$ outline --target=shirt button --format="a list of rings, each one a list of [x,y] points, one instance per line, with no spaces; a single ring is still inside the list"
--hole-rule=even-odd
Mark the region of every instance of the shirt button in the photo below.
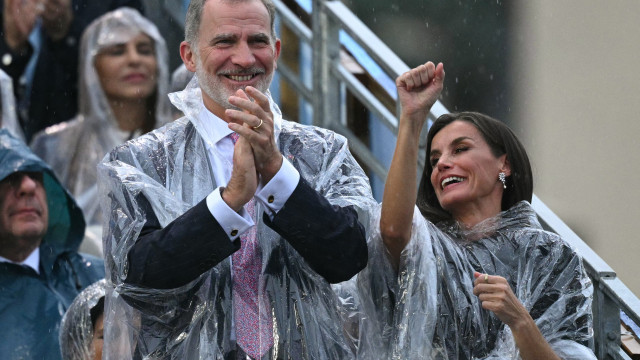
[[[2,58],[2,64],[5,66],[9,66],[12,62],[13,59],[12,58],[11,54],[6,53],[8,54],[4,54]]]
[[[268,199],[267,200],[269,204],[270,202],[270,204],[274,202],[275,199],[273,195],[269,195]]]
[[[238,234],[238,230],[237,229],[233,229],[230,233],[231,236],[234,237]]]

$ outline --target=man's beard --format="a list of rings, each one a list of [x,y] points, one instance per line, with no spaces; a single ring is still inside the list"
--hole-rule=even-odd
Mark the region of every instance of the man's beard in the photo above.
[[[231,91],[223,84],[218,79],[218,74],[212,75],[207,72],[202,65],[200,58],[196,53],[196,73],[201,90],[215,102],[226,109],[231,109],[242,110],[229,103],[228,98],[233,95],[239,88],[244,90],[244,86],[238,86],[238,88]],[[255,88],[264,93],[268,90],[273,76],[273,71],[271,74],[265,75],[255,84]],[[243,69],[239,71],[232,71],[236,74],[254,74],[265,73],[264,68],[252,67],[251,68]]]

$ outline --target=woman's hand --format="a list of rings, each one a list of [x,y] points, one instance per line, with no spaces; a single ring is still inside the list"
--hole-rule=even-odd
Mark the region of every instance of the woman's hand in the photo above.
[[[426,119],[430,109],[437,100],[443,88],[443,83],[445,75],[443,63],[436,65],[430,61],[426,63],[408,71],[401,75],[396,80],[398,95],[402,110],[401,118],[417,116],[422,120]]]
[[[500,276],[484,274],[478,272],[474,272],[474,285],[473,292],[480,300],[483,308],[492,312],[511,329],[516,345],[520,349],[520,354],[523,360],[540,359],[559,359],[546,340],[543,336],[527,310],[517,297],[516,297],[506,279]]]
[[[528,312],[513,292],[505,278],[495,275],[482,274],[475,271],[474,276],[475,278],[473,292],[480,300],[483,308],[493,312],[503,322],[511,328],[515,327],[526,319],[531,317]]]

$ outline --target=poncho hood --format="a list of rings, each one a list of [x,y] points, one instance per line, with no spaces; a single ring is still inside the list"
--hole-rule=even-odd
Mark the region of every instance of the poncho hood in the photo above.
[[[89,286],[77,296],[65,314],[61,322],[60,339],[60,346],[64,360],[86,360],[94,358],[94,351],[92,342],[94,334],[94,325],[92,321],[92,309],[98,305],[100,299],[105,297],[106,280],[102,279]]]
[[[85,120],[97,125],[109,127],[115,127],[117,124],[101,85],[100,79],[95,67],[95,58],[101,50],[112,45],[125,43],[143,32],[153,40],[157,67],[156,104],[155,108],[156,122],[155,127],[159,127],[170,120],[170,111],[169,102],[167,96],[169,79],[168,60],[168,55],[165,41],[154,24],[143,16],[135,9],[124,7],[108,13],[95,20],[83,33],[79,63],[79,113]]]
[[[0,129],[0,181],[18,171],[42,172],[44,185],[47,197],[47,204],[49,212],[49,222],[47,232],[41,244],[41,262],[45,265],[51,265],[58,254],[67,251],[76,251],[83,237],[85,224],[81,210],[68,192],[60,183],[49,166],[33,153],[23,142],[12,135],[5,129]]]

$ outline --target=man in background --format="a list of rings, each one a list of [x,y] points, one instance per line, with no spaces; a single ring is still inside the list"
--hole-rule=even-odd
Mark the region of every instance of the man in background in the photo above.
[[[79,292],[87,286],[104,277],[104,265],[101,259],[76,253],[83,236],[85,224],[79,207],[57,180],[48,166],[32,153],[27,146],[4,129],[0,129],[0,322],[0,353],[3,359],[61,359],[58,336],[61,317]]]

